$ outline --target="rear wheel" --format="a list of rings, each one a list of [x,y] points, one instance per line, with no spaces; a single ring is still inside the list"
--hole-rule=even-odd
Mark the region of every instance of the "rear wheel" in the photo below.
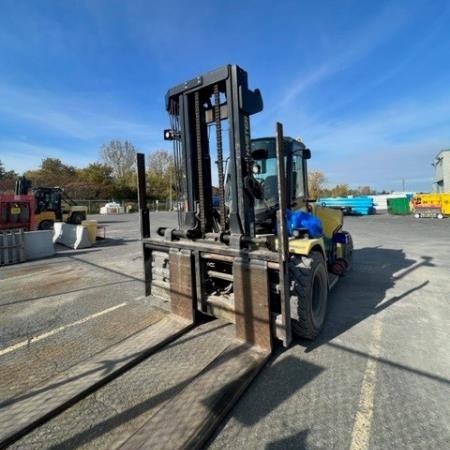
[[[442,213],[438,213],[436,217],[439,219],[443,219],[443,217],[444,217]]]
[[[49,230],[53,229],[54,223],[52,220],[44,220],[39,223],[38,228],[40,230]]]
[[[79,225],[83,222],[82,221],[86,219],[85,214],[81,212],[73,212],[71,216],[70,223],[74,224]]]
[[[290,302],[292,322],[292,328],[295,335],[308,339],[312,339],[318,335],[324,323],[327,309],[328,293],[328,284],[327,271],[324,259],[321,253],[313,251],[308,257],[296,255],[292,255],[289,262]]]
[[[421,217],[420,213],[416,213],[415,212],[414,217],[418,219],[419,218]]]

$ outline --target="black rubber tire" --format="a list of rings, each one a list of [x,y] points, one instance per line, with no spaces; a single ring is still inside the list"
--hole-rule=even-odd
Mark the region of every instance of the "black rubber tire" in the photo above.
[[[328,277],[325,262],[322,254],[314,250],[309,256],[292,255],[289,262],[290,301],[292,324],[292,331],[296,336],[308,339],[314,339],[320,332],[325,321],[328,298]]]
[[[54,225],[54,222],[51,220],[44,220],[39,223],[38,228],[40,230],[49,230],[53,229]]]
[[[81,212],[76,212],[72,213],[70,221],[71,224],[79,225],[83,222],[82,221],[86,219],[85,214]]]
[[[344,232],[347,236],[348,243],[345,247],[345,250],[344,257],[346,261],[347,265],[346,273],[347,273],[352,269],[353,263],[353,253],[354,247],[353,240],[351,234],[345,231]]]

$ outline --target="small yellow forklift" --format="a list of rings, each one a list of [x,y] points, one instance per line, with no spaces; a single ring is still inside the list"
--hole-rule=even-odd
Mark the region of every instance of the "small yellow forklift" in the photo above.
[[[63,222],[80,225],[87,216],[87,207],[77,205],[64,191],[62,187],[42,187],[32,188],[31,181],[21,176],[16,182],[15,195],[33,195],[35,202],[35,208],[33,220],[37,229],[42,230],[52,229],[55,222]]]

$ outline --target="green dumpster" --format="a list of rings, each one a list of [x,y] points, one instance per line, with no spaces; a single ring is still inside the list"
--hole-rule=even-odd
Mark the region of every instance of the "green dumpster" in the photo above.
[[[387,200],[388,206],[388,210],[389,214],[398,215],[407,215],[411,213],[410,206],[410,201],[408,198],[404,197],[402,198],[391,198]]]

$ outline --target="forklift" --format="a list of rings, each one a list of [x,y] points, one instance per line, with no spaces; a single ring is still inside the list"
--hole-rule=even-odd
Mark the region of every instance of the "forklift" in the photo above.
[[[318,335],[325,321],[329,290],[352,266],[352,237],[342,229],[343,212],[319,206],[308,198],[307,162],[312,154],[302,141],[284,136],[282,124],[276,124],[276,136],[251,140],[250,117],[263,109],[261,93],[248,87],[247,73],[236,65],[226,65],[173,88],[166,94],[166,106],[172,125],[163,135],[174,143],[175,181],[178,227],[161,226],[154,237],[150,235],[150,216],[146,196],[145,155],[137,154],[138,190],[146,295],[152,295],[151,309],[152,323],[117,345],[97,354],[42,386],[14,401],[0,427],[0,446],[7,445],[101,386],[135,367],[156,352],[163,353],[166,348],[191,349],[181,360],[165,356],[155,375],[163,381],[151,380],[153,384],[163,386],[160,393],[140,400],[139,405],[127,411],[139,411],[139,424],[120,446],[121,450],[149,449],[202,449],[225,416],[269,359],[278,339],[287,347],[295,336],[312,339]],[[141,382],[148,383],[148,372],[144,375]],[[185,375],[186,366],[194,368]]]
[[[164,131],[164,138],[173,142],[176,179],[177,201],[184,205],[178,211],[178,228],[162,227],[157,230],[158,238],[150,237],[150,219],[146,199],[145,160],[143,153],[137,156],[138,184],[146,295],[153,295],[168,302],[172,313],[194,323],[204,314],[234,322],[237,338],[253,346],[271,351],[275,339],[280,339],[286,347],[291,343],[293,335],[313,340],[319,333],[325,322],[329,292],[336,282],[351,268],[353,247],[351,235],[343,230],[343,212],[319,206],[308,198],[307,164],[312,152],[299,140],[283,136],[283,126],[277,122],[275,137],[251,139],[250,116],[264,109],[260,90],[249,90],[247,73],[237,65],[227,65],[169,89],[165,99],[172,127]],[[220,198],[213,202],[213,191]]]
[[[44,230],[53,229],[54,222],[64,222],[79,225],[87,218],[87,207],[77,205],[64,191],[62,187],[42,187],[32,188],[31,181],[22,176],[16,180],[15,195],[32,195],[35,207],[33,216],[33,220],[38,230]]]

